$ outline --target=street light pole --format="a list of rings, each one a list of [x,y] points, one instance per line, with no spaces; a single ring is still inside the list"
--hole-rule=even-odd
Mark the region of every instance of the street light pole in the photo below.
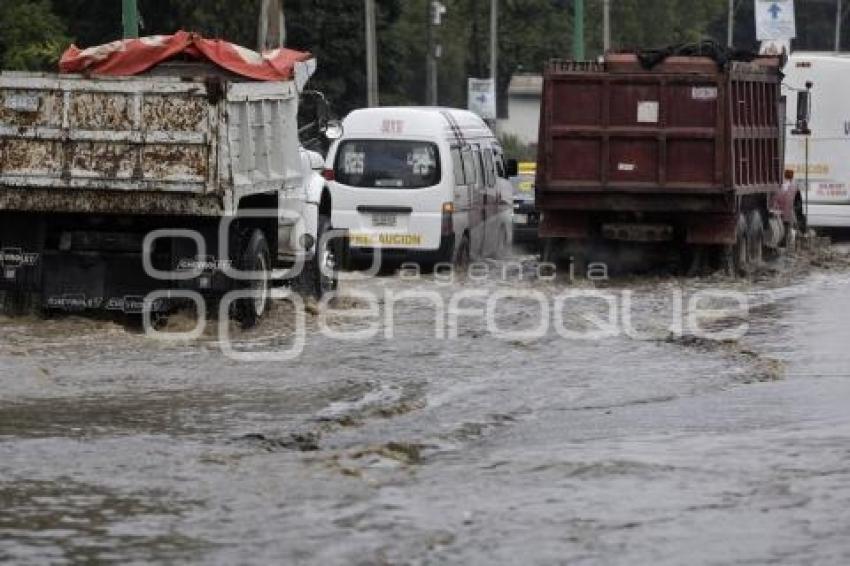
[[[122,0],[122,13],[123,35],[124,39],[139,38],[139,22],[137,2],[136,0]]]
[[[375,0],[365,0],[366,53],[367,65],[367,105],[370,107],[375,107],[379,105],[378,70],[377,59],[377,42],[376,23]]]
[[[498,0],[491,0],[491,23],[490,72],[491,79],[493,83],[494,103],[496,106],[498,115],[498,85],[497,81],[498,71]]]
[[[611,48],[611,22],[610,18],[611,4],[611,0],[603,0],[603,50],[607,53]]]
[[[584,0],[574,0],[574,19],[573,58],[577,61],[584,61],[585,57],[584,26]]]
[[[728,11],[727,34],[727,46],[731,48],[734,46],[734,20],[735,4],[735,0],[728,0]]]
[[[438,80],[437,53],[436,28],[440,22],[442,5],[437,0],[430,0],[426,2],[427,8],[427,46],[426,69],[426,105],[435,107],[438,103]]]
[[[262,0],[258,25],[258,45],[257,49],[259,52],[279,48],[285,46],[285,26],[283,0]]]
[[[427,20],[426,61],[426,105],[431,106],[436,106],[436,97],[435,93],[436,89],[434,85],[436,82],[436,62],[434,58],[435,43],[434,38],[433,9],[433,2],[429,0],[426,2],[427,8],[426,16]]]
[[[840,53],[841,43],[841,32],[843,15],[842,12],[842,0],[836,0],[836,15],[835,38],[835,51]]]

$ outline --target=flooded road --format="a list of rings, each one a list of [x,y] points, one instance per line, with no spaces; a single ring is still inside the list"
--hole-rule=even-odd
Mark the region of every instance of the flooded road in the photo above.
[[[156,341],[130,326],[76,318],[0,320],[0,560],[26,564],[104,562],[347,564],[641,563],[842,564],[850,562],[850,334],[850,270],[846,261],[766,274],[752,283],[719,278],[622,280],[595,285],[538,279],[532,260],[524,258],[521,276],[497,262],[487,278],[441,282],[433,277],[383,277],[347,285],[346,297],[329,309],[308,309],[303,352],[292,361],[240,361],[238,353],[282,353],[295,344],[293,314],[282,304],[276,318],[253,333],[234,331],[231,356],[213,330],[191,342]],[[709,333],[744,329],[740,338],[709,339],[688,323],[700,296],[710,304],[698,327]],[[730,299],[744,296],[748,315],[731,310]],[[184,331],[191,321],[173,320],[165,331]],[[618,324],[604,326],[613,300]],[[362,340],[340,339],[357,331],[375,334]],[[591,339],[587,334],[602,327],[609,331]],[[487,297],[502,296],[490,310]]]

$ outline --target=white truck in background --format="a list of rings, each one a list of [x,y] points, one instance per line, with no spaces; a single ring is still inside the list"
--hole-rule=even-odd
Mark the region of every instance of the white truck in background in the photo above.
[[[797,114],[798,92],[806,90],[806,82],[812,83],[810,104],[811,114],[809,125],[810,136],[789,130],[786,145],[786,168],[794,171],[796,181],[800,184],[808,217],[808,226],[815,228],[850,227],[850,135],[850,54],[826,52],[799,52],[792,53],[784,69],[783,91],[786,96],[788,123],[794,124]],[[804,184],[808,177],[808,196]]]
[[[232,312],[244,326],[254,326],[267,311],[271,287],[293,273],[292,286],[318,296],[337,285],[336,243],[325,236],[331,231],[331,196],[322,177],[323,156],[300,145],[297,118],[301,92],[314,67],[300,63],[291,81],[260,82],[242,78],[207,63],[165,63],[137,77],[87,77],[79,75],[3,72],[0,76],[0,300],[6,311],[51,310],[139,312],[149,293],[167,290],[190,290],[215,301],[231,290],[253,289],[254,297],[237,301]]]

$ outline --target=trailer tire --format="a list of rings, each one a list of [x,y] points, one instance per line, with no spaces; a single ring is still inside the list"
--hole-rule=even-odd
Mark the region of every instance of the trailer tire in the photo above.
[[[747,225],[748,241],[747,253],[751,272],[756,271],[762,267],[764,258],[765,236],[765,231],[763,218],[761,213],[757,208],[749,213]]]
[[[340,238],[333,239],[328,237],[328,233],[332,230],[329,218],[325,215],[320,215],[318,221],[316,252],[313,259],[305,263],[300,275],[293,282],[294,289],[304,296],[320,299],[326,294],[338,290],[340,263],[342,254],[339,249]]]
[[[257,296],[238,300],[235,305],[237,321],[243,329],[255,328],[268,311],[270,304],[271,270],[271,263],[269,247],[265,236],[261,230],[255,229],[240,252],[239,259],[240,270],[244,271],[261,273],[262,275],[258,278],[245,281],[246,288],[256,292]]]

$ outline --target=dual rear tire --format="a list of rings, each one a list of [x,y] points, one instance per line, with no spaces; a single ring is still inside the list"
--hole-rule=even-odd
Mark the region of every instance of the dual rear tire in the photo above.
[[[725,270],[732,276],[750,276],[757,272],[763,266],[764,258],[765,235],[764,218],[760,210],[755,209],[746,213],[741,212],[738,217],[736,232],[736,243],[725,250],[724,255]]]

